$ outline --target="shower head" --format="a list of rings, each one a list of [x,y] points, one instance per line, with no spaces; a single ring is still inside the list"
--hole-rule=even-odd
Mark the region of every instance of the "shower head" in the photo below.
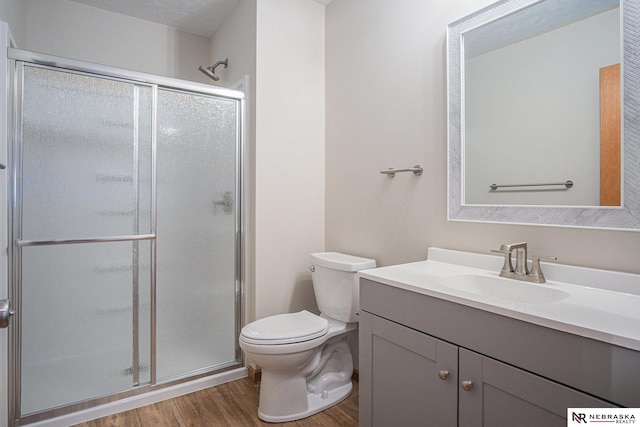
[[[212,68],[211,70],[212,67],[205,68],[204,66],[200,66],[199,69],[200,71],[215,81],[219,81],[219,77],[214,74]]]
[[[215,69],[220,65],[224,65],[224,68],[227,68],[228,64],[228,58],[222,61],[219,61],[213,65],[208,67],[200,66],[199,69],[200,71],[215,81],[217,81],[221,78],[219,76],[215,75]]]

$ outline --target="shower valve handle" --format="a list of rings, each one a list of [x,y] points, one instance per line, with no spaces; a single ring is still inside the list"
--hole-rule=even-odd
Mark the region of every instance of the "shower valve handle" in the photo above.
[[[11,310],[10,306],[10,302],[8,299],[0,300],[0,328],[7,328],[9,324],[9,320],[11,316],[15,314],[15,311]]]

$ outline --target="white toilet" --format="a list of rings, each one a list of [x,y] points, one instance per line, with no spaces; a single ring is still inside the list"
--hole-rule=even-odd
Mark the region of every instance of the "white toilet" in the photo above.
[[[359,302],[358,271],[376,267],[375,260],[333,252],[311,254],[311,266],[313,286],[318,306],[321,312],[320,317],[307,311],[272,316],[255,321],[243,327],[238,342],[250,359],[262,368],[262,374],[258,414],[261,419],[268,422],[287,422],[310,416],[338,403],[347,397],[352,389],[351,377],[353,370],[353,362],[346,335],[357,328]]]

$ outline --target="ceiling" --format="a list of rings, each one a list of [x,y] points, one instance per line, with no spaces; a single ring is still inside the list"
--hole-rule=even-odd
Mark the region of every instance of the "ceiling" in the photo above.
[[[239,0],[70,0],[75,2],[149,21],[177,28],[187,32],[209,37],[225,20],[235,8]],[[332,0],[312,0],[323,5],[329,4]]]

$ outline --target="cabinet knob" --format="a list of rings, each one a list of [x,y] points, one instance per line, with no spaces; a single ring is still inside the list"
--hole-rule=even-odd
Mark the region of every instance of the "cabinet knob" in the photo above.
[[[439,378],[442,380],[447,380],[449,376],[449,372],[446,370],[440,370],[438,373]]]
[[[473,386],[473,382],[469,380],[465,380],[461,382],[461,385],[462,389],[466,391],[470,391],[471,390]]]

